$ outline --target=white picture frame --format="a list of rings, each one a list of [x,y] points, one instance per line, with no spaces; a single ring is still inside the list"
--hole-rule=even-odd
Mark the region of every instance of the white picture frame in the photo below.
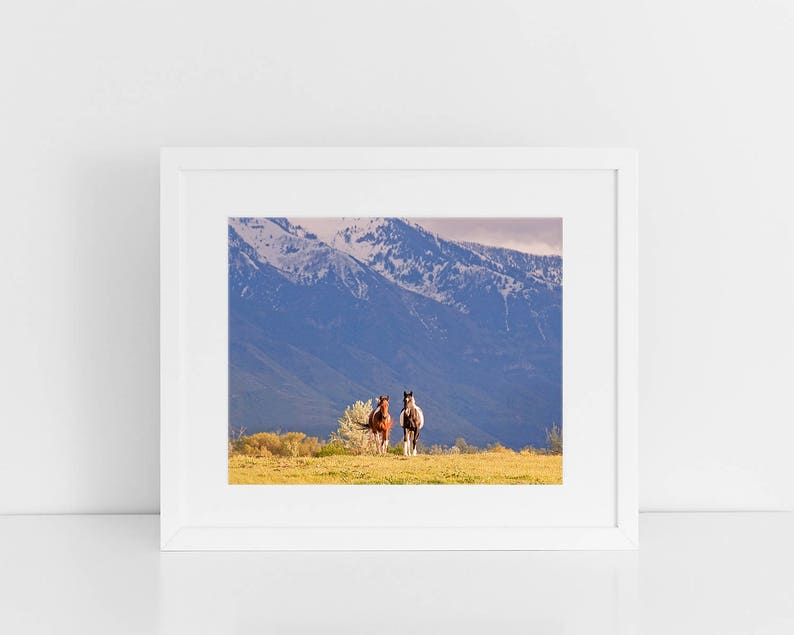
[[[634,549],[638,546],[637,363],[637,161],[635,151],[621,149],[516,148],[166,148],[161,151],[161,544],[163,550],[305,550],[408,549],[413,550]],[[226,220],[227,216],[397,215],[562,216],[564,239],[564,379],[565,445],[563,485],[347,485],[228,485],[225,472],[227,422],[224,417],[226,382]]]

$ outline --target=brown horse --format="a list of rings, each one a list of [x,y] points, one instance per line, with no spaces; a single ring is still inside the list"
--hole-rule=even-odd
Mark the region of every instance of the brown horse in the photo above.
[[[392,424],[392,420],[389,411],[389,395],[378,396],[378,406],[369,414],[367,423],[365,427],[371,432],[376,449],[377,454],[386,454],[389,442],[389,434]]]

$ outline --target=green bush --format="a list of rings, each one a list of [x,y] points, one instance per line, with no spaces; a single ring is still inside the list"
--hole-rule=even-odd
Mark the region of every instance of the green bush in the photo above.
[[[315,454],[315,456],[320,457],[343,455],[349,455],[350,451],[338,443],[333,442],[331,443],[326,443],[319,448]]]
[[[395,440],[394,444],[389,446],[387,453],[395,455],[403,455],[403,443],[401,437],[399,440]]]

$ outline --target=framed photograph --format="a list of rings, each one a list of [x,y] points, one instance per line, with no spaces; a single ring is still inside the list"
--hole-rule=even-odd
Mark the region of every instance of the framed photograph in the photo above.
[[[420,549],[634,549],[638,543],[637,494],[637,171],[634,151],[605,149],[460,148],[168,148],[161,153],[161,546],[163,550]]]

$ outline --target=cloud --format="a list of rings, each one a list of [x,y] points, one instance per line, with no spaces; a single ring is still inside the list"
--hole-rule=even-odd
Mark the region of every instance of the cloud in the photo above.
[[[487,245],[513,249],[528,253],[544,255],[562,255],[562,218],[481,218],[411,218],[410,220],[446,239],[475,242]]]

